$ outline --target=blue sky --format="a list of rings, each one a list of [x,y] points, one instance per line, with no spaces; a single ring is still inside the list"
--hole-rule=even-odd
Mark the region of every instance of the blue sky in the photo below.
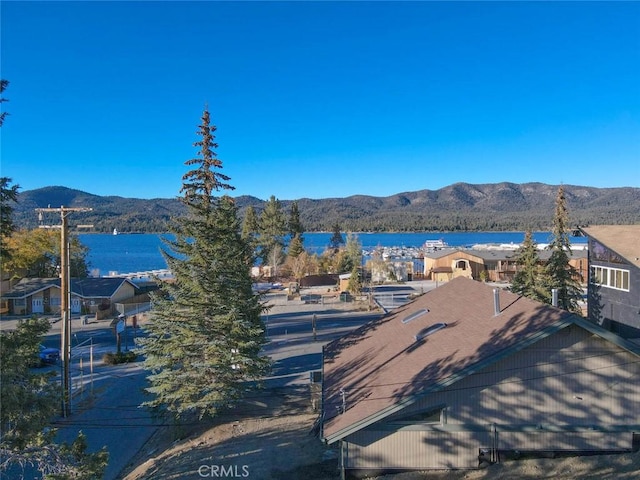
[[[345,197],[357,194],[381,196],[424,189],[435,190],[454,183],[538,182],[603,187],[640,186],[640,2],[23,2],[1,2],[1,77],[10,81],[2,107],[9,112],[1,132],[1,175],[10,177],[25,190],[58,184],[96,194],[143,198],[168,198],[178,196],[186,160],[195,156],[196,131],[205,103],[217,128],[218,155],[236,190],[230,194],[282,199]]]

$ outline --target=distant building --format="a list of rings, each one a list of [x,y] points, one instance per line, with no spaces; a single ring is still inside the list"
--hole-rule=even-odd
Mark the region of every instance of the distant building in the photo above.
[[[425,278],[440,282],[445,282],[461,276],[477,280],[481,279],[482,272],[485,271],[486,280],[494,282],[511,282],[519,268],[516,262],[517,250],[513,249],[477,249],[446,249],[425,253],[424,260],[424,274]],[[587,275],[587,252],[582,249],[572,250],[569,262],[579,274],[579,281],[586,283]],[[538,253],[542,265],[549,259],[552,252],[541,248]]]
[[[99,310],[113,312],[115,303],[124,301],[133,298],[139,292],[135,284],[126,278],[114,277],[106,277],[90,278],[72,278],[70,284],[70,309],[72,314],[87,313],[95,313]],[[11,315],[54,314],[59,314],[61,309],[61,290],[59,278],[24,278],[8,291],[2,293],[2,300],[7,302],[7,313]]]
[[[604,225],[600,226],[584,227],[580,229],[588,238],[589,246],[589,266],[593,281],[589,283],[588,300],[589,318],[595,322],[625,338],[640,338],[640,225]]]

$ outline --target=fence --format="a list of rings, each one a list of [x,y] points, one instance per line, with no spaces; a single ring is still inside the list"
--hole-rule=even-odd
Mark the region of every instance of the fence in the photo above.
[[[127,316],[136,315],[143,312],[148,312],[151,308],[151,302],[147,301],[148,302],[134,303],[115,303],[115,308],[119,314],[123,314]]]

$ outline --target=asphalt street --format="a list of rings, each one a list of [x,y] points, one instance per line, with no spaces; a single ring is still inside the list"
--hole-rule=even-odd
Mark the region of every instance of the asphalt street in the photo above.
[[[116,346],[115,336],[110,320],[84,324],[77,318],[72,320],[71,378],[72,390],[71,415],[66,418],[57,418],[54,423],[61,441],[72,441],[81,430],[86,435],[90,451],[97,451],[106,445],[110,459],[104,476],[104,480],[116,480],[156,430],[164,427],[145,409],[139,406],[146,399],[144,390],[146,374],[141,361],[131,364],[112,366],[103,364],[102,357],[105,352],[115,352]],[[322,348],[328,342],[380,316],[382,311],[364,311],[353,303],[339,301],[337,297],[328,297],[317,304],[307,304],[300,300],[288,301],[283,292],[265,297],[272,307],[263,317],[267,327],[268,342],[263,353],[270,356],[273,362],[272,374],[263,380],[267,388],[309,383],[310,372],[321,368]],[[386,288],[381,294],[389,295],[393,304],[406,295],[426,290],[423,284]],[[47,346],[60,348],[60,322],[54,322],[43,343]],[[122,343],[122,349],[133,347],[133,336],[143,334],[145,319],[140,320],[142,328],[135,332],[130,327]],[[2,329],[15,328],[15,321],[2,319]],[[59,371],[61,366],[52,366],[47,368]],[[313,323],[314,315],[316,328],[314,336]]]

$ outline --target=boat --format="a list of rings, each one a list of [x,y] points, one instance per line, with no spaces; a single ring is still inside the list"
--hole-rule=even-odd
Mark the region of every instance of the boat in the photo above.
[[[433,251],[447,248],[450,246],[448,244],[443,241],[445,240],[440,239],[438,240],[426,240],[423,246],[423,249],[427,251]]]
[[[113,231],[113,235],[118,235],[118,233],[117,228],[114,228]]]

